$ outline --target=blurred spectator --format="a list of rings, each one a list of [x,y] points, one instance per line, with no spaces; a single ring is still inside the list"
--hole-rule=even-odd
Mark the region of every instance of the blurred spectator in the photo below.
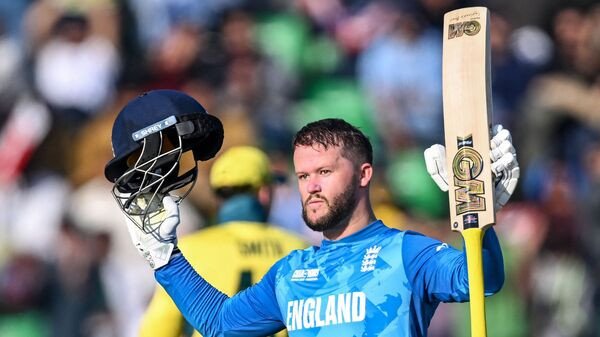
[[[113,98],[118,71],[119,62],[117,50],[110,41],[92,31],[86,14],[77,12],[63,12],[53,24],[50,36],[39,48],[33,56],[33,85],[42,98],[49,106],[52,116],[52,127],[36,158],[36,166],[64,175],[68,169],[70,157],[67,150],[70,145],[70,138],[90,119],[102,111]]]
[[[21,24],[24,31],[24,46],[28,54],[33,54],[37,53],[38,49],[50,39],[54,33],[53,30],[58,20],[67,13],[79,13],[84,15],[88,19],[90,34],[109,41],[114,45],[118,45],[119,36],[121,33],[121,29],[119,17],[122,13],[118,13],[119,7],[117,7],[119,2],[108,0],[36,0],[34,1],[28,0],[29,5],[26,10]]]
[[[259,16],[243,10],[230,10],[224,14],[220,29],[222,46],[226,62],[226,67],[223,85],[218,96],[224,111],[232,107],[240,112],[247,114],[252,128],[262,136],[257,139],[257,145],[263,146],[267,151],[287,151],[287,146],[291,141],[291,131],[289,127],[289,119],[290,101],[296,89],[296,75],[278,58],[281,54],[269,54],[269,50],[281,46],[276,39],[270,39],[265,27],[273,22],[267,23],[260,21]],[[291,23],[287,21],[281,29],[286,32],[285,25]],[[268,49],[264,48],[269,44],[274,44]],[[285,50],[279,53],[286,54]]]
[[[502,12],[492,12],[491,17],[491,35],[492,89],[493,118],[495,123],[500,124],[512,131],[518,122],[518,110],[521,106],[523,97],[532,78],[547,66],[550,58],[552,45],[547,36],[532,27],[525,27],[515,30],[509,19]]]
[[[57,257],[52,266],[48,292],[48,302],[52,324],[50,337],[91,337],[103,335],[114,336],[115,330],[111,315],[105,301],[105,293],[100,280],[99,269],[102,260],[106,254],[106,237],[92,233],[86,233],[76,228],[68,220],[63,223],[57,242]]]
[[[30,170],[32,156],[37,150],[45,138],[50,127],[51,119],[48,109],[32,93],[27,84],[26,74],[27,69],[23,51],[13,36],[0,32],[0,97],[0,234],[0,269],[4,263],[8,263],[7,269],[0,274],[9,273],[13,265],[18,275],[22,263],[39,267],[55,258],[54,249],[68,188],[60,177]],[[27,287],[27,280],[23,280],[23,286]]]
[[[23,53],[14,39],[0,31],[0,52],[3,56],[0,62],[0,160],[0,189],[4,188],[18,180],[29,161],[33,152],[45,138],[51,124],[51,119],[48,109],[34,97],[28,87],[25,73],[27,68],[23,58]]]
[[[104,108],[113,94],[118,66],[117,52],[114,46],[107,40],[100,36],[91,34],[87,16],[82,13],[66,13],[54,24],[51,37],[40,49],[35,58],[35,83],[43,98],[49,103],[56,115],[57,121],[62,122],[69,132],[78,127],[86,120]]]
[[[2,220],[0,223],[4,225],[2,239],[11,251],[16,252],[31,254],[47,261],[55,258],[56,240],[58,236],[61,221],[68,202],[68,194],[70,189],[64,179],[56,175],[41,175],[19,184],[11,185],[4,189],[0,195],[0,203]]]
[[[586,270],[583,247],[578,243],[578,233],[584,231],[583,223],[577,220],[578,205],[575,184],[570,181],[570,177],[564,166],[555,163],[550,169],[546,190],[542,197],[542,206],[549,219],[548,233],[553,233],[546,237],[542,245],[542,250],[532,269],[531,285],[532,293],[532,310],[531,314],[532,334],[538,336],[583,336],[592,323],[592,316],[584,314],[592,311],[592,303],[594,288],[590,272]]]
[[[15,337],[37,337],[47,336],[47,332],[51,325],[47,320],[44,314],[45,303],[48,292],[49,277],[46,263],[33,255],[25,254],[16,254],[0,268],[0,335]]]
[[[391,29],[385,33],[375,38],[359,56],[357,68],[357,75],[363,89],[373,106],[379,132],[385,136],[386,150],[391,154],[407,146],[418,145],[423,147],[429,144],[441,142],[442,128],[441,71],[441,37],[439,32],[425,25],[418,11],[409,4],[398,8],[389,8],[387,16],[393,22],[387,23]],[[386,24],[385,17],[382,24]]]
[[[600,224],[598,220],[600,216],[600,141],[597,140],[589,146],[586,156],[585,161],[586,172],[590,181],[589,191],[582,203],[583,221],[585,221],[585,228],[578,237],[584,245],[587,256],[587,261],[590,268],[590,272],[594,286],[593,302],[592,331],[600,331],[600,244],[598,240],[600,237]]]
[[[205,52],[202,45],[203,41],[200,28],[195,26],[183,24],[179,24],[170,26],[169,33],[151,47],[148,54],[148,62],[149,82],[148,89],[157,88],[181,88],[184,83],[190,79],[193,74],[193,68],[201,52]]]
[[[204,1],[184,0],[171,1],[167,0],[127,0],[136,18],[136,30],[139,34],[139,38],[146,52],[154,45],[165,38],[174,24],[192,25],[198,27],[208,27],[216,25],[222,12],[227,9],[243,3],[245,0],[208,0]]]
[[[557,45],[560,49],[557,54],[572,53],[572,58],[568,66],[561,67],[535,79],[530,88],[522,108],[523,118],[515,135],[522,145],[520,150],[522,162],[534,170],[526,171],[525,180],[526,193],[533,197],[540,186],[534,184],[535,178],[541,176],[542,168],[554,159],[564,161],[567,169],[573,177],[578,192],[587,185],[582,169],[583,150],[590,141],[590,134],[597,133],[600,128],[600,112],[599,108],[600,94],[598,87],[600,71],[600,47],[597,42],[600,35],[600,8],[597,6],[590,9],[580,22],[573,27],[564,27],[564,15],[574,15],[574,10],[569,7],[558,12],[554,19],[556,34],[563,36],[562,43]]]

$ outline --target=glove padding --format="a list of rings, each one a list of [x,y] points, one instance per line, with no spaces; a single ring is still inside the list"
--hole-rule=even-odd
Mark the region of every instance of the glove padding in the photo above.
[[[161,218],[159,223],[147,232],[144,231],[134,223],[130,216],[126,216],[126,221],[128,230],[135,247],[143,258],[145,258],[153,269],[157,269],[167,264],[171,257],[177,244],[176,229],[180,221],[178,204],[173,197],[167,195],[163,199],[163,209],[160,210],[161,214],[157,215]]]
[[[501,125],[494,125],[492,129],[492,138],[490,142],[490,157],[492,162],[491,166],[495,186],[494,191],[495,211],[499,211],[507,202],[515,189],[520,175],[520,169],[516,157],[516,153],[512,143],[512,138],[510,132]],[[446,172],[447,163],[445,147],[439,144],[435,144],[424,151],[424,154],[427,170],[431,177],[441,190],[446,192],[449,188],[447,170]]]

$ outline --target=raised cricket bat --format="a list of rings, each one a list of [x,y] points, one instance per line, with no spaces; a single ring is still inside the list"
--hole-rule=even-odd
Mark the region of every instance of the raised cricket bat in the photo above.
[[[489,13],[486,7],[470,7],[450,11],[444,15],[443,60],[443,102],[446,157],[448,158],[450,219],[452,231],[460,231],[464,238],[468,265],[471,323],[471,336],[486,337],[486,327],[482,259],[482,238],[485,229],[495,223],[491,162],[490,156],[491,96],[489,25]]]

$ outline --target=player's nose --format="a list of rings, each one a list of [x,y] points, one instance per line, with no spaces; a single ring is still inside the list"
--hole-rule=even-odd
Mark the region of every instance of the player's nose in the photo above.
[[[321,192],[321,186],[318,180],[314,178],[310,178],[308,184],[306,185],[307,187],[307,192],[312,194]]]

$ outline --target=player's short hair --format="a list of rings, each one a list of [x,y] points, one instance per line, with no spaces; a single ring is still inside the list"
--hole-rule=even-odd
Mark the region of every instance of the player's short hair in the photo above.
[[[331,146],[339,146],[343,148],[342,155],[357,165],[365,163],[373,164],[373,152],[372,145],[368,137],[357,128],[342,119],[332,118],[328,118],[309,123],[299,130],[294,137],[293,144],[294,148],[298,146],[309,146],[320,145],[327,149]]]

